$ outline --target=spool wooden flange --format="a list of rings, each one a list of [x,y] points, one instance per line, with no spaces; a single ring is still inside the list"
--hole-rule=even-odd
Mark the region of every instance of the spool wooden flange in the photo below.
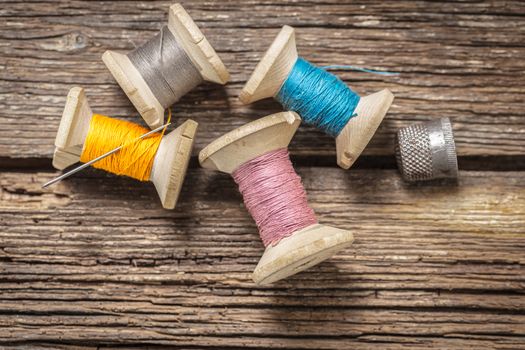
[[[241,165],[246,162],[268,152],[287,147],[296,131],[301,120],[295,112],[280,112],[251,122],[222,136],[203,149],[199,155],[200,164],[205,168],[217,170],[230,174]],[[295,232],[275,245],[268,245],[253,274],[253,280],[260,285],[274,282],[304,270],[330,257],[340,250],[350,245],[353,240],[353,234],[347,231],[319,224],[315,224]]]
[[[220,58],[190,16],[179,3],[170,6],[168,27],[177,41],[184,49],[204,80],[224,85],[229,80],[229,74]],[[164,109],[138,71],[126,55],[108,50],[103,54],[102,58],[107,67],[140,114],[152,129],[164,124]]]
[[[298,57],[295,40],[294,27],[284,26],[256,67],[250,78],[241,91],[240,100],[246,104],[266,98],[276,96],[286,80]],[[362,152],[376,131],[393,101],[394,96],[387,88],[376,93],[361,98],[355,111],[358,115],[350,119],[347,124],[336,138],[337,160],[338,165],[345,169],[349,169]]]
[[[164,136],[160,144],[154,160],[150,179],[154,184],[164,208],[171,209],[175,207],[185,175],[191,154],[194,139],[198,124],[194,121],[188,120],[176,129]],[[53,166],[61,170],[79,161],[81,156],[93,114],[89,105],[83,89],[79,87],[74,87],[69,92],[64,110],[55,141],[55,149],[53,159]]]

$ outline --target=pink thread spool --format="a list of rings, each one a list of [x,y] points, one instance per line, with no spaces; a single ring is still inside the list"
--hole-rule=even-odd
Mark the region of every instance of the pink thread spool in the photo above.
[[[306,197],[298,176],[289,162],[286,149],[302,120],[293,112],[281,112],[253,121],[222,136],[203,149],[199,155],[200,164],[205,168],[218,170],[232,175],[238,183],[248,209],[261,229],[261,237],[267,247],[253,274],[253,280],[260,285],[274,282],[304,270],[326,259],[352,243],[354,237],[350,232],[316,223],[314,212],[306,204]],[[276,193],[272,189],[279,191],[291,191],[287,194]],[[292,201],[296,200],[287,207],[283,201]],[[279,220],[283,221],[283,228],[279,230]],[[280,181],[291,182],[291,184],[275,183]]]
[[[238,185],[248,210],[256,222],[259,229],[260,236],[265,246],[278,244],[282,239],[291,235],[296,231],[317,223],[314,211],[308,206],[306,194],[299,177],[293,168],[287,149],[283,148],[266,153],[244,163],[231,174]]]

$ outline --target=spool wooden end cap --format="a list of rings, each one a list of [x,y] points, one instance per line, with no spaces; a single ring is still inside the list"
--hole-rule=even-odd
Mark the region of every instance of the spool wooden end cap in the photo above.
[[[231,173],[244,163],[268,152],[287,147],[298,127],[301,120],[295,112],[282,112],[267,116],[249,123],[226,134],[214,141],[200,152],[199,157],[200,164],[205,168]],[[353,234],[347,231],[319,224],[315,224],[295,232],[275,245],[267,247],[253,274],[253,280],[259,284],[266,284],[274,282],[304,270],[330,257],[340,250],[350,245],[353,240]]]
[[[241,165],[248,161],[266,153],[282,148],[286,148],[290,142],[301,121],[300,117],[295,112],[281,112],[264,117],[244,125],[220,137],[201,150],[199,154],[199,162],[205,168],[212,169],[231,174],[235,170]]]
[[[356,116],[351,118],[336,138],[336,144],[337,164],[344,169],[349,169],[361,154],[376,132],[393,102],[394,96],[387,88],[375,93],[361,98],[355,110]]]
[[[262,99],[276,96],[282,86],[286,80],[298,57],[295,40],[295,29],[285,24],[260,61],[257,65],[254,71],[242,90],[239,97],[243,104],[248,104]]]

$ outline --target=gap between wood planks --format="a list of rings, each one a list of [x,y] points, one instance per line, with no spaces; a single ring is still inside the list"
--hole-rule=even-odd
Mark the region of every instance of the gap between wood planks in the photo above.
[[[458,161],[460,170],[495,171],[525,171],[525,155],[521,156],[464,156],[458,157]],[[51,159],[47,158],[39,158],[35,157],[25,158],[0,157],[0,172],[31,172],[55,170],[51,164]],[[361,156],[352,167],[354,169],[397,169],[396,161],[394,156]],[[318,157],[306,156],[290,156],[295,167],[333,167],[337,168],[335,161],[335,155],[317,156]],[[200,167],[197,156],[192,156],[188,167],[191,169]]]

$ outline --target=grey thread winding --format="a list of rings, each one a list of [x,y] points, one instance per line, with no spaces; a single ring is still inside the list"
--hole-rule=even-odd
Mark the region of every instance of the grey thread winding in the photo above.
[[[179,44],[167,26],[164,26],[156,36],[141,46],[136,48],[127,55],[131,62],[137,69],[161,105],[165,108],[167,108],[177,101],[184,95],[200,84],[203,80],[199,72],[195,67],[183,48]]]

